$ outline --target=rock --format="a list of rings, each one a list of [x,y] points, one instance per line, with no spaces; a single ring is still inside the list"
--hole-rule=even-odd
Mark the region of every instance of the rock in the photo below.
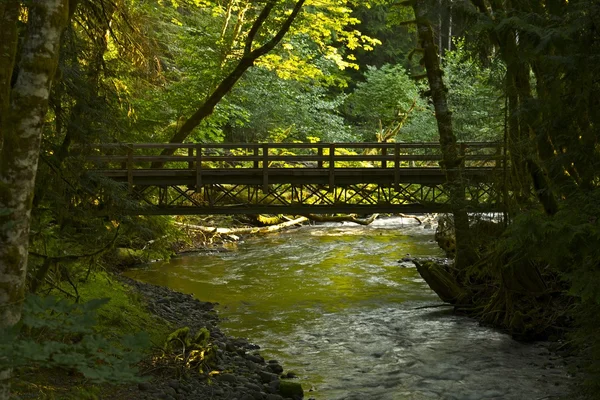
[[[263,364],[265,363],[264,358],[259,355],[247,354],[245,355],[246,359],[251,361],[257,364]]]
[[[267,394],[265,399],[268,400],[283,400],[283,397],[279,396],[281,395],[273,394]]]
[[[148,391],[152,389],[152,385],[147,382],[143,382],[138,384],[138,389],[141,391]]]
[[[168,381],[167,385],[176,390],[180,388],[181,387],[181,383],[177,380],[173,380],[175,379]]]
[[[283,397],[291,397],[295,399],[297,398],[302,399],[304,395],[303,389],[300,383],[289,381],[280,381],[279,392]]]
[[[259,371],[258,375],[260,379],[260,381],[264,383],[268,383],[272,381],[278,380],[278,376],[275,374],[269,372],[263,371]]]
[[[223,374],[219,375],[219,380],[224,382],[237,383],[238,379],[235,375],[226,373],[227,374]]]
[[[273,381],[271,381],[268,385],[268,389],[267,389],[269,393],[273,393],[274,394],[279,392],[280,386],[281,381],[277,380]]]
[[[279,374],[283,372],[283,368],[281,365],[272,363],[269,363],[266,368],[271,372],[275,374]]]
[[[237,348],[232,342],[227,342],[225,347],[226,351],[231,352],[236,352]]]
[[[255,384],[251,383],[247,383],[246,382],[245,387],[251,391],[256,391],[260,392],[261,391],[261,387]]]
[[[293,379],[297,378],[297,374],[291,371],[286,374],[283,374],[281,377],[281,378],[286,379]]]

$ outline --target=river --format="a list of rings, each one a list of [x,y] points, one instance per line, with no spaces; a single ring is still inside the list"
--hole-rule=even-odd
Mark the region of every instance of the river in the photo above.
[[[415,224],[413,220],[390,218],[376,221],[367,227],[351,224],[332,224],[309,226],[240,243],[230,252],[190,255],[152,264],[129,272],[130,277],[195,295],[200,300],[218,302],[223,329],[230,335],[244,337],[261,346],[262,356],[279,360],[287,370],[298,375],[308,397],[321,400],[471,399],[536,400],[566,393],[569,379],[560,359],[552,356],[544,343],[522,344],[493,329],[479,326],[476,321],[455,315],[446,307],[428,307],[441,303],[410,263],[398,263],[405,256],[442,256],[441,251],[433,241],[433,231]]]

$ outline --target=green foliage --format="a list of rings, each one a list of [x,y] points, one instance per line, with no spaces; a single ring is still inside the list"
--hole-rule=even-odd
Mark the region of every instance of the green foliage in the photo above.
[[[421,96],[422,87],[409,77],[404,68],[399,65],[385,65],[380,68],[368,67],[365,76],[365,81],[358,83],[355,90],[349,95],[344,104],[344,110],[349,120],[353,123],[356,136],[364,141],[375,141],[375,135],[379,130],[387,128],[395,124],[403,125],[397,136],[398,141],[433,140],[436,136],[435,120],[433,116],[433,112]]]
[[[502,139],[504,130],[504,97],[501,88],[505,72],[503,65],[497,60],[488,66],[484,66],[464,49],[464,41],[458,39],[454,41],[456,50],[446,52],[444,59],[444,68],[447,86],[449,90],[448,97],[449,105],[452,111],[453,127],[458,140],[465,141],[498,141]]]
[[[282,79],[273,72],[260,68],[254,68],[248,72],[246,76],[228,97],[229,107],[242,111],[232,115],[227,128],[228,132],[226,139],[230,142],[293,141],[308,141],[308,137],[316,137],[324,141],[342,141],[348,138],[348,130],[342,118],[337,114],[336,110],[340,103],[340,99],[329,95],[325,88],[317,84],[304,83],[294,80]]]
[[[346,73],[352,78],[349,84],[353,86],[363,78],[364,73],[370,65],[380,68],[387,64],[400,65],[411,71],[414,63],[407,58],[411,51],[417,46],[415,30],[416,25],[403,23],[415,19],[411,7],[403,7],[386,0],[378,0],[367,4],[360,4],[354,11],[353,15],[361,21],[357,29],[370,36],[378,38],[382,43],[370,51],[356,50],[356,62],[359,66],[359,70],[350,70]]]
[[[167,362],[174,361],[175,365],[183,372],[189,370],[193,370],[200,374],[209,374],[215,366],[217,346],[210,342],[210,332],[205,328],[201,328],[194,334],[192,334],[189,327],[183,327],[176,330],[169,335],[164,343],[162,360]]]
[[[95,299],[85,303],[77,304],[51,296],[41,297],[30,295],[25,301],[22,320],[18,326],[1,334],[0,348],[1,355],[0,368],[30,367],[49,368],[65,368],[77,371],[93,382],[121,383],[141,381],[134,366],[143,356],[142,350],[147,346],[147,334],[125,335],[116,343],[94,332],[96,321],[96,313],[100,307],[108,303],[109,298]]]
[[[84,282],[79,284],[78,288],[82,301],[91,300],[105,296],[110,297],[110,301],[97,309],[96,314],[98,323],[94,328],[97,333],[109,338],[117,338],[135,332],[144,332],[148,334],[152,343],[158,344],[167,336],[169,328],[164,322],[148,312],[141,297],[134,290],[120,282],[109,274],[105,273],[94,273]]]
[[[600,225],[597,220],[600,213],[600,191],[596,190],[589,193],[578,195],[566,202],[558,213],[551,218],[538,212],[523,213],[517,216],[506,232],[506,239],[500,249],[505,252],[515,254],[514,258],[521,258],[535,260],[542,264],[547,264],[570,284],[570,294],[586,302],[600,303]]]
[[[532,211],[517,215],[505,234],[503,240],[498,242],[498,251],[509,256],[503,265],[503,269],[510,269],[524,261],[532,263],[538,266],[547,279],[553,275],[560,277],[563,283],[558,286],[564,291],[561,303],[569,305],[568,314],[553,322],[561,325],[573,319],[577,328],[569,334],[585,366],[583,391],[592,399],[598,398],[600,367],[600,339],[598,332],[600,309],[600,222],[598,218],[600,214],[600,190],[596,189],[590,192],[577,194],[563,203],[558,213],[551,217],[540,212]],[[546,311],[556,317],[562,314],[559,309],[546,306]],[[556,299],[559,293],[554,293]]]

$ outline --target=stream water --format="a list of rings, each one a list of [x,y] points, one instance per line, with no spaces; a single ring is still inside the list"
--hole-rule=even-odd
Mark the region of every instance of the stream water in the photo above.
[[[439,300],[420,277],[412,264],[397,262],[408,253],[414,256],[440,256],[441,252],[433,241],[433,232],[404,219],[376,220],[373,225],[333,224],[306,227],[241,243],[231,252],[192,255],[156,263],[127,273],[130,277],[195,295],[200,300],[218,302],[223,329],[232,336],[244,337],[261,346],[262,356],[279,360],[288,371],[293,371],[299,376],[308,398],[333,400],[442,399],[498,399],[537,400],[565,394],[570,380],[560,360],[550,355],[545,344],[523,344],[465,317],[454,316],[446,307],[432,308],[427,306],[439,304]]]

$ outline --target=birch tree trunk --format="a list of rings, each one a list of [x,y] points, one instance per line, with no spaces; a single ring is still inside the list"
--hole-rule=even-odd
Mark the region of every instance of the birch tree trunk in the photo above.
[[[13,326],[20,320],[22,302],[24,298],[31,208],[44,119],[47,111],[50,88],[57,67],[61,34],[69,19],[69,0],[40,0],[24,3],[17,0],[1,0],[0,5],[0,93],[0,329]],[[9,370],[0,371],[0,400],[9,399]],[[19,57],[17,55],[19,15],[26,15],[26,30]]]
[[[413,0],[412,5],[417,25],[418,36],[423,55],[423,63],[425,67],[433,101],[440,139],[442,154],[442,160],[441,165],[445,172],[454,219],[456,238],[456,265],[460,268],[473,262],[475,258],[473,249],[471,249],[469,237],[469,219],[464,207],[465,197],[465,189],[461,171],[463,158],[460,154],[455,135],[453,131],[451,113],[449,109],[446,95],[447,91],[443,81],[443,75],[431,25],[428,19],[428,0]]]

